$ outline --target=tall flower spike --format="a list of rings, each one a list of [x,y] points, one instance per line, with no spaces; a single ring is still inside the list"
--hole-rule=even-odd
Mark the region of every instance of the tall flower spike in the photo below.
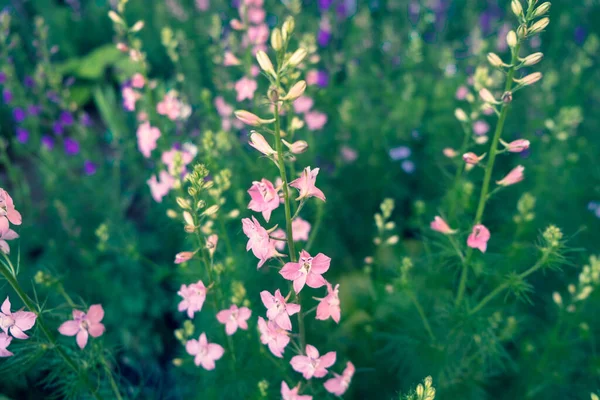
[[[301,177],[289,183],[289,185],[299,190],[299,197],[295,200],[301,200],[306,199],[312,197],[316,197],[321,200],[325,202],[325,196],[322,191],[315,186],[317,176],[319,172],[319,168],[311,169],[310,167],[306,167],[303,171]]]

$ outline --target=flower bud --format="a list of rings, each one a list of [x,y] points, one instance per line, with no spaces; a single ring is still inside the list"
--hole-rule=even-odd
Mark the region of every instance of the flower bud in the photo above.
[[[458,153],[454,149],[447,147],[448,148],[444,148],[443,151],[444,156],[449,157],[447,158],[452,158],[456,157]]]
[[[523,151],[528,149],[530,146],[530,141],[524,139],[520,139],[507,143],[500,139],[501,144],[505,147],[507,151],[515,153],[519,153]]]
[[[249,145],[253,147],[263,154],[269,156],[277,153],[269,144],[264,137],[259,133],[252,131],[250,138]]]
[[[497,54],[491,52],[487,54],[487,59],[490,64],[494,67],[499,68],[507,66]]]
[[[517,37],[521,39],[527,38],[526,37],[528,32],[527,27],[526,25],[520,25],[517,29]]]
[[[466,122],[468,121],[468,117],[464,110],[457,108],[455,111],[455,117],[461,122]]]
[[[216,213],[219,209],[219,207],[218,205],[214,205],[209,207],[202,213],[202,215],[209,216],[216,214]]]
[[[517,166],[511,171],[501,180],[496,182],[498,185],[503,186],[509,186],[517,183],[523,180],[524,178],[524,173],[523,173],[525,168],[522,166]]]
[[[289,16],[285,21],[282,26],[282,31],[283,41],[287,41],[293,32],[295,27],[295,22],[293,17]]]
[[[550,2],[546,2],[544,3],[543,3],[534,10],[532,17],[535,18],[540,17],[546,14],[549,10],[551,6],[551,4]]]
[[[307,51],[302,48],[300,48],[294,52],[291,56],[288,61],[288,63],[291,67],[295,67],[301,63],[307,55]]]
[[[180,264],[184,262],[186,262],[193,258],[193,257],[195,253],[194,252],[186,251],[185,252],[181,252],[175,255],[175,264]]]
[[[435,231],[439,232],[446,235],[450,235],[456,233],[457,231],[456,229],[452,229],[444,219],[439,216],[435,216],[433,221],[430,224],[430,228]]]
[[[178,218],[178,216],[177,212],[171,209],[170,209],[168,210],[167,210],[166,214],[168,218],[174,219]]]
[[[261,119],[256,115],[245,110],[238,110],[234,112],[236,118],[237,118],[244,123],[248,125],[255,126],[259,126],[266,123],[271,123],[275,121],[275,119]]]
[[[280,29],[279,28],[275,28],[272,33],[271,36],[271,45],[274,50],[277,51],[281,50],[283,46],[282,34]]]
[[[302,81],[299,81],[293,85],[285,96],[280,99],[282,100],[286,100],[293,101],[300,97],[305,91],[307,86],[305,80],[300,80]]]
[[[511,4],[511,8],[516,17],[521,17],[523,14],[523,10],[520,0],[512,0]]]
[[[108,12],[108,16],[114,23],[122,25],[125,25],[125,23],[123,20],[115,11],[111,10]]]
[[[509,47],[514,48],[517,44],[517,36],[515,32],[516,31],[510,30],[512,31],[509,31],[506,37],[506,40]]]
[[[540,62],[543,58],[543,53],[539,52],[531,54],[523,59],[522,60],[524,66],[529,66],[534,65]]]
[[[493,104],[497,104],[499,103],[488,89],[484,88],[479,91],[479,94],[482,100],[487,103]]]
[[[507,104],[511,103],[513,99],[512,92],[510,91],[506,91],[502,96],[502,102],[506,104]]]
[[[259,50],[256,55],[256,58],[262,70],[268,74],[276,78],[276,74],[272,63],[270,59],[267,54],[263,51]]]
[[[189,225],[194,225],[194,221],[192,216],[190,212],[186,211],[183,214],[184,221]]]
[[[191,208],[191,206],[189,200],[187,200],[181,197],[178,197],[177,196],[176,201],[180,208],[187,210]]]
[[[524,86],[532,85],[533,84],[537,82],[541,79],[542,79],[543,74],[539,72],[535,72],[526,76],[521,79],[514,79],[514,81]]]
[[[306,141],[300,140],[293,143],[290,143],[284,140],[282,140],[282,141],[287,148],[294,154],[300,154],[304,152],[305,152],[308,147],[308,145]]]
[[[557,306],[562,307],[563,302],[562,297],[559,292],[554,292],[552,296],[553,300]]]
[[[130,30],[130,32],[135,33],[135,32],[139,32],[145,25],[144,21],[143,21],[139,20],[141,21],[136,22]]]
[[[419,384],[416,389],[416,393],[418,397],[418,398],[422,398],[424,393],[424,388],[422,384]]]
[[[549,18],[546,17],[539,20],[535,23],[529,28],[529,33],[533,34],[538,33],[544,30],[548,25],[550,21]]]
[[[463,155],[462,157],[464,162],[470,165],[477,165],[480,161],[484,159],[486,155],[485,153],[481,156],[477,156],[474,152],[469,152],[464,154]]]

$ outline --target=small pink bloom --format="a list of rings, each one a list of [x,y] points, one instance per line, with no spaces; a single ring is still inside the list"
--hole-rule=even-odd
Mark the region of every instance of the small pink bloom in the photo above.
[[[10,247],[7,241],[17,239],[19,236],[16,232],[11,229],[7,229],[6,231],[1,231],[0,229],[0,249],[3,253],[8,254],[10,253]],[[0,221],[2,220],[1,218]]]
[[[236,98],[238,102],[242,101],[245,99],[249,99],[249,100],[253,99],[255,92],[257,88],[257,84],[256,81],[246,77],[243,77],[235,83],[235,89],[237,93],[237,98]]]
[[[509,152],[518,153],[528,149],[530,146],[530,141],[528,140],[523,139],[519,139],[509,143],[503,142],[501,139],[501,142]]]
[[[230,19],[230,24],[231,28],[238,31],[244,29],[244,25],[240,20],[236,19],[232,19],[231,21]]]
[[[250,26],[247,31],[247,36],[249,41],[254,45],[260,45],[266,43],[269,37],[269,30],[267,24],[261,24],[256,26]]]
[[[122,89],[122,91],[123,107],[128,111],[134,111],[137,100],[140,98],[140,94],[137,92],[132,88],[128,86]]]
[[[292,235],[294,241],[308,241],[311,228],[311,224],[299,217],[296,217],[292,222]]]
[[[176,120],[183,116],[183,104],[179,101],[175,92],[167,92],[164,96],[162,101],[158,103],[156,107],[158,114],[166,116],[171,120]]]
[[[323,128],[327,121],[327,115],[318,111],[310,111],[305,114],[305,121],[308,129],[312,131],[319,130]]]
[[[87,345],[89,335],[95,338],[101,336],[105,331],[105,327],[101,322],[104,316],[104,310],[100,304],[90,306],[87,314],[82,311],[76,310],[72,311],[73,319],[63,323],[58,329],[61,334],[67,336],[76,336],[76,341],[81,350]]]
[[[238,305],[232,305],[229,309],[223,310],[217,313],[216,318],[220,323],[225,324],[225,328],[227,335],[231,336],[237,331],[238,327],[244,330],[248,329],[247,321],[251,315],[251,310],[246,307],[242,307],[238,309]]]
[[[194,257],[195,253],[193,252],[188,251],[184,251],[177,254],[176,253],[175,260],[175,264],[180,264],[188,261]]]
[[[250,138],[249,144],[263,154],[269,156],[277,153],[274,149],[273,149],[262,135],[256,132],[252,132]]]
[[[478,156],[474,153],[473,152],[464,153],[462,157],[464,162],[470,165],[476,165],[482,160],[485,158],[486,154],[481,155],[483,156]]]
[[[151,126],[149,122],[145,122],[138,127],[137,132],[138,148],[145,158],[149,158],[153,150],[156,149],[156,144],[161,135],[160,129]]]
[[[435,216],[433,221],[430,224],[430,228],[435,231],[448,235],[449,234],[453,234],[457,232],[458,231],[450,228],[450,227],[445,220],[438,216]]]
[[[261,24],[265,19],[266,13],[264,9],[259,8],[255,7],[250,7],[247,12],[248,16],[248,20],[253,24]]]
[[[473,123],[473,128],[475,135],[479,136],[484,135],[488,133],[490,128],[488,123],[482,120],[478,120]]]
[[[307,96],[301,96],[293,102],[293,106],[296,113],[299,114],[305,113],[309,111],[312,107],[314,103],[313,99]]]
[[[252,249],[253,254],[259,259],[258,268],[262,267],[267,260],[274,257],[282,256],[282,254],[278,253],[275,247],[275,241],[270,239],[268,232],[259,223],[253,215],[251,219],[246,218],[242,219],[243,229],[244,234],[249,238],[246,249],[248,250]]]
[[[291,182],[290,182],[289,186],[293,187],[299,190],[299,197],[295,200],[299,200],[306,199],[312,197],[316,197],[321,200],[325,202],[325,197],[322,191],[315,186],[317,176],[319,172],[319,168],[311,169],[310,167],[306,167],[303,171],[301,177]]]
[[[318,83],[319,79],[319,74],[317,70],[313,69],[311,70],[309,70],[306,74],[306,79],[307,85],[315,85]]]
[[[472,248],[479,249],[483,253],[485,253],[487,248],[487,243],[490,238],[490,233],[488,229],[482,224],[474,225],[472,232],[468,237],[467,241],[467,245]]]
[[[12,340],[12,337],[3,332],[0,332],[0,357],[9,357],[13,355],[13,353],[8,350],[7,349],[7,348],[10,344]]]
[[[311,379],[312,377],[321,378],[327,375],[327,368],[331,367],[335,363],[336,357],[336,352],[329,352],[319,358],[319,352],[313,345],[306,345],[306,356],[297,355],[292,358],[290,362],[291,365],[294,370],[303,374],[304,379]]]
[[[300,389],[299,384],[295,387],[292,389],[289,388],[285,381],[282,381],[281,388],[281,392],[282,400],[312,400],[313,398],[312,396],[308,395],[301,395],[298,393]]]
[[[281,328],[273,321],[265,321],[262,317],[258,317],[258,328],[261,334],[261,342],[268,346],[273,355],[279,358],[283,358],[283,353],[290,340],[289,333]]]
[[[12,197],[5,190],[0,188],[0,232],[5,231],[9,229],[9,222],[15,225],[21,225],[22,221],[21,215],[15,208]]]
[[[9,333],[17,339],[26,339],[29,337],[23,332],[31,329],[34,325],[37,317],[34,312],[18,311],[11,313],[11,304],[9,299],[7,296],[0,309],[0,328],[7,334]]]
[[[182,312],[187,310],[187,315],[191,320],[194,316],[195,312],[199,312],[202,308],[206,298],[206,288],[203,282],[200,279],[198,282],[188,285],[182,285],[180,289],[177,294],[184,299],[179,303],[178,307],[178,311]]]
[[[174,174],[182,172],[178,170],[178,167],[183,167],[184,171],[186,166],[192,162],[194,158],[194,154],[184,149],[180,150],[174,148],[170,150],[163,153],[161,157],[161,161],[167,166],[170,173],[174,175]]]
[[[443,153],[446,157],[451,158],[453,158],[457,156],[458,154],[455,149],[449,148],[445,148],[443,149]]]
[[[232,52],[228,51],[224,53],[224,66],[236,66],[241,64],[240,60],[232,53]]]
[[[354,149],[346,145],[342,145],[340,151],[343,160],[348,163],[351,163],[355,161],[358,157],[358,152]]]
[[[522,166],[520,165],[511,170],[502,180],[495,182],[499,185],[504,186],[509,186],[517,183],[522,181],[524,178],[524,169],[526,169]]]
[[[196,366],[201,366],[207,370],[212,370],[216,368],[215,362],[223,356],[224,352],[224,348],[217,344],[208,342],[205,333],[202,333],[198,340],[193,339],[186,342],[186,352],[194,357],[194,362]]]
[[[216,250],[218,242],[218,236],[217,234],[213,234],[209,236],[208,236],[206,240],[206,248],[208,249],[209,253],[209,254],[212,258]]]
[[[214,104],[217,110],[218,114],[222,117],[228,117],[232,115],[234,110],[232,106],[226,103],[223,97],[221,96],[217,96],[214,101]]]
[[[463,85],[457,89],[455,96],[457,100],[463,100],[466,98],[469,93],[469,91],[467,87]]]
[[[210,4],[209,0],[195,0],[195,4],[197,9],[200,11],[207,11],[210,5]]]
[[[295,141],[294,143],[290,143],[282,139],[282,141],[286,147],[290,150],[291,153],[296,154],[301,154],[305,152],[308,147],[308,143],[306,141],[302,140]]]
[[[251,198],[251,200],[248,205],[249,209],[256,212],[262,212],[263,218],[268,222],[270,218],[272,211],[278,208],[280,203],[279,197],[277,191],[269,180],[263,178],[260,182],[254,180],[252,187],[247,191]]]
[[[133,75],[131,83],[134,88],[136,88],[140,89],[144,87],[145,83],[145,79],[142,74],[138,73],[137,73]]]
[[[168,194],[174,184],[175,180],[167,171],[161,171],[159,174],[159,180],[154,174],[147,182],[150,188],[152,196],[156,202],[162,202],[162,198]]]
[[[327,289],[328,293],[325,297],[321,299],[316,311],[316,320],[326,320],[331,317],[336,323],[339,323],[341,315],[339,295],[339,284],[332,288],[331,284],[327,283]]]
[[[271,321],[273,321],[281,328],[288,331],[292,329],[292,325],[289,316],[296,314],[300,311],[300,305],[292,303],[288,304],[282,295],[279,289],[277,289],[274,295],[265,290],[260,293],[261,299],[267,310],[267,318]]]
[[[331,258],[328,257],[321,253],[317,254],[314,258],[303,249],[300,254],[300,258],[298,262],[287,262],[280,271],[280,273],[285,279],[293,281],[294,292],[298,293],[301,291],[305,284],[312,288],[318,288],[326,285],[327,281],[322,276],[330,267]]]
[[[324,386],[327,391],[337,396],[342,396],[347,390],[351,382],[353,376],[355,372],[355,367],[351,362],[347,362],[346,367],[341,376],[335,373],[334,374],[335,377],[330,379],[325,382]]]

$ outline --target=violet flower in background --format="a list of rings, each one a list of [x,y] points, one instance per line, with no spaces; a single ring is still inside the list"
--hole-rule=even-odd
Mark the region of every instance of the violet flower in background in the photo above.
[[[54,121],[52,128],[55,135],[62,135],[64,132],[63,125],[59,122],[61,121],[56,121],[55,123]]]
[[[11,103],[11,102],[13,98],[12,92],[8,89],[4,89],[2,94],[3,100],[4,103],[7,104]]]
[[[54,147],[54,139],[51,137],[47,135],[43,135],[45,136],[42,136],[41,141],[42,146],[48,150],[52,150]]]
[[[80,147],[79,143],[75,140],[71,138],[65,138],[64,142],[64,146],[66,154],[70,155],[74,155],[80,152]]]
[[[86,160],[84,163],[84,171],[86,175],[90,176],[95,174],[97,170],[97,165],[91,161],[90,160]]]
[[[6,73],[2,72],[0,72],[0,84],[4,84],[6,81],[6,77],[7,79]]]
[[[38,105],[29,105],[27,108],[27,114],[30,116],[34,116],[34,117],[39,115],[41,111],[41,107]]]
[[[18,107],[14,109],[13,110],[13,117],[16,123],[21,123],[26,118],[26,114],[24,110],[22,108]]]
[[[16,130],[16,137],[19,142],[24,144],[25,143],[29,140],[29,133],[26,129],[19,127],[17,127]]]
[[[72,125],[74,123],[74,119],[72,114],[71,113],[67,111],[64,111],[60,113],[59,120],[60,122],[63,127]]]

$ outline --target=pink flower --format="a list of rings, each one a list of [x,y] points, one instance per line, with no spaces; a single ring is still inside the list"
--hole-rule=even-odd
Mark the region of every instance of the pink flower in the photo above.
[[[296,113],[299,114],[305,113],[309,111],[312,107],[314,103],[313,99],[307,96],[301,96],[293,102],[293,106]]]
[[[248,250],[252,249],[253,254],[259,259],[258,268],[262,267],[267,260],[274,257],[281,256],[283,255],[277,252],[274,241],[269,238],[269,234],[258,222],[253,215],[251,219],[246,218],[242,219],[243,229],[244,234],[249,238],[246,249]]]
[[[19,236],[16,232],[11,229],[7,229],[6,231],[0,231],[0,249],[3,253],[8,254],[10,253],[10,247],[7,241],[17,239]]]
[[[90,306],[87,314],[82,311],[76,310],[72,311],[73,319],[63,323],[58,329],[61,334],[67,336],[76,336],[76,341],[81,350],[86,347],[88,339],[88,334],[95,338],[101,336],[105,331],[105,326],[100,322],[104,316],[104,310],[100,304]]]
[[[206,298],[206,288],[202,280],[200,280],[193,284],[187,285],[182,285],[180,289],[177,294],[184,299],[179,303],[178,307],[178,311],[182,312],[187,310],[187,315],[191,320],[194,316],[195,312],[199,312],[202,308]]]
[[[269,37],[269,30],[267,24],[261,24],[256,26],[250,26],[247,31],[247,36],[249,41],[254,45],[260,45],[266,43]]]
[[[187,165],[192,162],[194,158],[194,154],[188,151],[184,150],[178,150],[174,148],[170,150],[163,153],[161,157],[162,162],[167,166],[170,173],[174,175],[178,173],[182,173]],[[183,171],[179,170],[178,171],[178,167],[183,167]]]
[[[524,178],[524,169],[526,169],[522,166],[520,165],[511,170],[502,180],[495,182],[499,185],[504,186],[509,186],[517,183],[522,181]]]
[[[263,154],[269,156],[277,153],[269,144],[266,140],[261,134],[256,132],[252,132],[250,138],[249,145],[253,147]]]
[[[488,132],[490,128],[488,123],[482,120],[478,120],[473,123],[473,129],[475,134],[479,136],[484,135]]]
[[[292,358],[290,362],[291,365],[294,370],[303,374],[304,379],[311,379],[312,377],[321,378],[327,375],[327,368],[331,367],[335,363],[336,357],[336,352],[329,352],[319,358],[319,352],[313,345],[306,345],[306,356],[297,355]]]
[[[210,1],[208,0],[196,0],[195,2],[196,8],[200,11],[207,11],[210,5]]]
[[[213,256],[216,250],[218,242],[218,236],[217,234],[213,234],[209,236],[208,236],[206,240],[206,248],[208,249],[210,257],[214,257]]]
[[[221,96],[217,96],[214,101],[214,104],[217,110],[218,114],[222,117],[228,117],[232,115],[233,111],[234,111],[232,106],[226,103],[223,97]]]
[[[160,130],[156,127],[152,127],[149,122],[145,122],[138,127],[137,132],[138,148],[145,158],[149,158],[153,150],[156,149],[156,143],[161,134]]]
[[[236,98],[238,102],[242,101],[245,99],[249,99],[249,100],[253,99],[255,92],[257,88],[257,84],[256,81],[246,77],[243,77],[235,83],[235,89],[237,93],[237,98]]]
[[[313,398],[312,396],[308,395],[299,395],[299,393],[298,393],[300,389],[299,384],[295,387],[292,389],[289,388],[285,381],[282,381],[281,388],[281,392],[282,400],[312,400]]]
[[[247,12],[248,16],[248,20],[253,24],[261,24],[265,19],[266,13],[264,9],[254,7],[250,7]]]
[[[294,241],[308,241],[311,228],[311,224],[299,217],[296,217],[292,222],[292,235]]]
[[[228,51],[224,53],[224,66],[236,66],[241,64],[240,60],[232,53],[232,52]]]
[[[346,145],[342,145],[340,151],[343,160],[348,163],[351,163],[355,161],[358,157],[358,152],[354,149]]]
[[[143,75],[139,73],[137,73],[133,75],[131,83],[134,88],[136,88],[140,89],[144,87],[145,83],[145,79]]]
[[[194,357],[194,362],[196,366],[201,366],[207,370],[213,370],[215,367],[215,361],[220,359],[224,353],[224,348],[217,344],[208,342],[205,333],[202,333],[198,340],[193,339],[186,342],[186,352]]]
[[[331,317],[336,323],[339,323],[341,315],[339,295],[339,284],[332,288],[331,284],[327,283],[327,289],[328,293],[325,297],[321,299],[316,311],[316,320],[326,320]]]
[[[334,374],[335,377],[328,380],[324,383],[324,386],[327,391],[337,396],[342,396],[347,390],[351,382],[353,376],[355,372],[355,367],[351,362],[347,362],[346,367],[341,376],[335,373]]]
[[[450,148],[444,148],[443,151],[444,156],[449,157],[447,158],[452,158],[456,157],[458,153],[454,149]]]
[[[0,328],[7,334],[9,333],[16,338],[21,339],[26,339],[29,337],[23,332],[31,329],[34,325],[37,317],[35,313],[23,311],[17,311],[13,313],[10,312],[11,304],[9,299],[7,296],[0,309]]]
[[[159,174],[159,180],[154,174],[147,182],[150,188],[152,196],[156,202],[161,203],[163,197],[167,195],[174,184],[175,180],[167,171],[161,171]]]
[[[310,70],[306,72],[306,81],[308,85],[315,85],[318,83],[319,79],[319,74],[317,70],[313,69]]]
[[[260,293],[261,299],[267,310],[267,318],[271,321],[273,321],[281,328],[288,331],[292,329],[292,325],[289,316],[296,314],[300,311],[300,305],[292,303],[288,304],[282,295],[279,289],[277,289],[274,295],[265,290]]]
[[[225,328],[227,335],[231,336],[237,331],[238,327],[244,330],[248,329],[247,321],[251,315],[251,310],[246,307],[242,307],[238,309],[238,305],[230,305],[232,306],[228,309],[223,310],[217,313],[216,318],[220,323],[225,324]]]
[[[167,92],[164,96],[162,101],[158,103],[156,108],[158,114],[166,116],[171,120],[176,120],[181,117],[181,118],[185,117],[186,111],[184,106],[179,100],[175,92]]]
[[[448,235],[449,234],[453,234],[457,232],[457,230],[451,229],[445,220],[438,216],[435,216],[433,221],[430,224],[430,228],[435,231]]]
[[[305,114],[305,121],[308,129],[312,131],[321,129],[326,124],[327,120],[327,115],[318,111],[310,111]]]
[[[528,149],[530,146],[530,141],[528,140],[523,139],[520,139],[507,143],[501,140],[500,141],[505,147],[509,152],[518,153]]]
[[[307,142],[303,140],[299,140],[292,143],[290,143],[282,139],[282,141],[286,147],[290,150],[291,153],[296,154],[301,154],[305,152],[308,147],[308,143]]]
[[[9,230],[9,222],[15,225],[21,225],[22,221],[21,214],[15,209],[14,205],[13,200],[6,190],[0,188],[0,233]]]
[[[280,201],[277,191],[269,180],[263,178],[260,182],[254,180],[252,187],[247,191],[251,198],[251,200],[248,205],[248,208],[256,212],[262,212],[263,218],[268,222],[270,218],[272,211],[279,207]]]
[[[7,349],[7,348],[10,344],[12,340],[12,337],[3,332],[0,332],[0,357],[9,357],[13,355],[13,353],[8,350]]]
[[[261,338],[260,339],[262,343],[268,346],[273,355],[279,358],[283,358],[283,353],[290,340],[288,332],[279,327],[274,321],[265,321],[262,317],[258,317],[258,328],[261,334]]]
[[[469,152],[464,154],[463,155],[462,157],[464,162],[470,165],[477,165],[480,161],[484,159],[486,155],[485,152],[483,155],[479,156],[472,152]]]
[[[188,261],[194,257],[195,253],[196,252],[185,251],[176,254],[174,263],[176,264],[180,264]]]
[[[455,96],[457,100],[463,100],[466,98],[469,93],[469,91],[467,87],[463,85],[457,89]]]
[[[487,248],[487,243],[490,238],[490,233],[488,229],[482,224],[478,224],[473,227],[472,232],[468,237],[467,241],[467,245],[472,248],[479,249],[483,253],[485,253]]]
[[[140,94],[137,92],[132,88],[128,86],[122,89],[122,91],[123,107],[128,111],[134,111],[137,100],[140,98]]]
[[[319,168],[311,169],[310,167],[306,167],[303,171],[301,176],[297,179],[291,182],[290,182],[289,186],[293,187],[299,190],[299,197],[295,200],[299,200],[306,199],[312,197],[316,197],[321,200],[325,202],[325,197],[322,191],[315,186],[317,176],[319,172]]]
[[[317,254],[313,259],[305,250],[301,250],[299,262],[287,262],[280,271],[280,273],[285,279],[293,281],[294,292],[298,293],[301,291],[305,284],[312,288],[318,288],[326,285],[327,281],[322,276],[330,267],[331,258],[328,257],[321,253]]]

